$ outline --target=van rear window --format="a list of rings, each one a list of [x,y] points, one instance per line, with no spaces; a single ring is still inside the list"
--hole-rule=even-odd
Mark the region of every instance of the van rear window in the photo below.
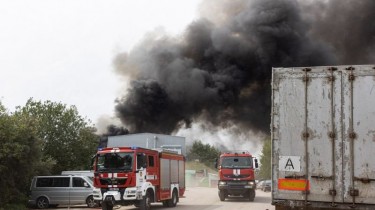
[[[42,177],[38,178],[36,183],[36,187],[69,187],[70,177],[47,177],[41,178]]]

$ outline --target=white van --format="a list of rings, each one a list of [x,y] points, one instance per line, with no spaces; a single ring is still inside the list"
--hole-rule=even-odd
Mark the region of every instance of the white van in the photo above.
[[[87,204],[88,207],[96,207],[97,205],[93,198],[93,189],[94,189],[92,181],[86,176],[64,175],[57,176],[37,176],[33,178],[30,189],[31,193],[30,197],[29,204],[41,209],[51,207],[55,207],[58,205],[66,205]]]
[[[82,170],[80,171],[63,171],[62,170],[61,175],[73,175],[86,176],[90,178],[92,181],[94,177],[94,172],[89,170]]]

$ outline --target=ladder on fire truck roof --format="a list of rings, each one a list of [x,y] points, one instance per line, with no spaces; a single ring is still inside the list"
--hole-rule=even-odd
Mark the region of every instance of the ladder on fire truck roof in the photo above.
[[[220,154],[251,154],[246,150],[234,150],[230,151],[225,151]]]

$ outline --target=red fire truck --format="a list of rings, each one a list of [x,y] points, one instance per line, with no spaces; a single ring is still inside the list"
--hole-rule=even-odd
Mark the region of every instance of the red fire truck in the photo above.
[[[174,207],[185,192],[185,160],[184,156],[170,151],[154,150],[137,147],[120,147],[118,148],[106,148],[98,151],[94,163],[94,185],[97,189],[94,189],[94,199],[101,202],[103,210],[112,210],[114,205],[134,205],[143,210],[149,210],[152,202],[162,202],[165,207]]]
[[[255,191],[256,187],[254,173],[254,169],[258,167],[258,163],[257,159],[253,158],[249,152],[245,151],[236,151],[234,152],[225,152],[220,155],[220,158],[216,164],[216,166],[218,169],[219,177],[218,188],[219,192],[218,192],[220,200],[223,201],[230,195],[237,196],[242,196],[250,201],[253,201],[255,197]]]

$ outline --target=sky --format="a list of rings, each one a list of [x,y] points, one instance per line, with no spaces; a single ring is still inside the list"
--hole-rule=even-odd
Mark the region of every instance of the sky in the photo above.
[[[123,78],[116,73],[112,62],[119,53],[130,52],[136,45],[140,43],[146,34],[154,31],[164,30],[169,36],[178,36],[183,34],[187,26],[199,17],[199,10],[202,0],[187,0],[183,1],[169,0],[138,0],[134,1],[124,0],[0,0],[0,101],[10,112],[14,111],[16,106],[23,106],[30,97],[35,100],[59,102],[69,106],[73,105],[77,107],[79,114],[89,120],[98,128],[98,132],[104,132],[106,126],[116,120],[115,113],[115,99],[122,96],[127,87]],[[194,124],[190,129],[182,129],[174,135],[186,137],[187,143],[197,139],[213,145],[224,145],[231,149],[251,148],[250,151],[259,153],[260,147],[258,143],[263,137],[256,137],[249,131],[238,137],[241,144],[233,144],[230,129],[224,129],[207,132],[202,130],[200,124]],[[250,135],[256,141],[247,141]]]
[[[0,0],[0,101],[9,111],[13,111],[16,106],[23,106],[30,97],[44,101],[48,100],[76,106],[81,116],[85,117],[94,123],[103,115],[110,116],[114,115],[114,101],[124,89],[124,84],[115,73],[112,63],[117,53],[130,51],[143,37],[147,33],[161,28],[173,36],[177,36],[183,32],[187,25],[197,18],[198,8],[201,0],[177,1],[173,0],[139,0],[135,1],[123,0],[66,0],[62,1],[54,0]]]

